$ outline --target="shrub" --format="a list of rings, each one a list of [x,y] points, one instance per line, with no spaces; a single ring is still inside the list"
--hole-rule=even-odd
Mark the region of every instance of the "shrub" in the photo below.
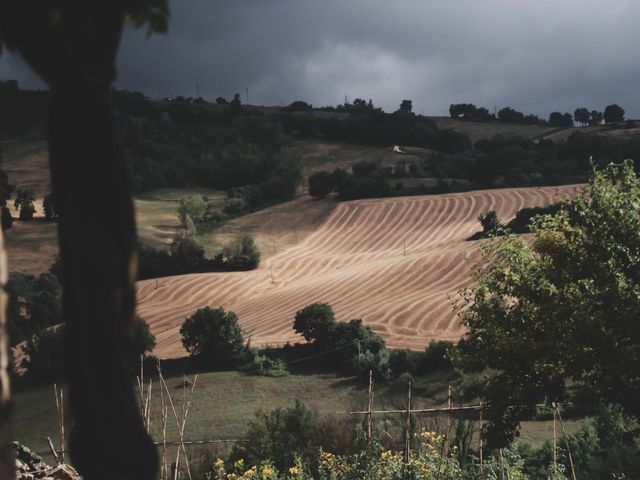
[[[192,195],[181,198],[178,210],[178,215],[182,225],[186,227],[187,216],[191,217],[194,223],[198,223],[202,222],[205,216],[207,209],[207,204],[203,196],[196,194],[197,195]]]
[[[251,350],[249,354],[251,360],[243,366],[242,371],[248,374],[268,376],[271,377],[280,377],[288,375],[286,365],[284,360],[280,358],[271,358],[265,354]]]
[[[47,329],[43,330],[29,339],[23,349],[25,356],[20,367],[26,368],[28,377],[33,380],[45,382],[53,382],[66,380],[65,358],[64,323]]]
[[[311,411],[297,399],[295,405],[287,409],[279,408],[270,412],[258,411],[254,420],[250,422],[247,431],[244,436],[246,442],[238,443],[234,446],[230,458],[231,463],[242,458],[247,465],[258,465],[265,460],[272,460],[275,467],[283,471],[294,465],[297,456],[309,463],[314,457],[316,452],[313,444],[315,421]]]
[[[449,355],[450,351],[453,347],[453,343],[448,341],[432,340],[429,344],[426,349],[424,360],[424,371],[431,371],[450,366],[452,365]]]
[[[231,241],[224,247],[222,252],[224,261],[228,269],[239,270],[250,270],[258,267],[260,259],[260,253],[256,246],[253,238],[247,234],[241,234]]]
[[[246,359],[247,350],[244,333],[238,323],[237,315],[233,312],[227,312],[222,308],[213,309],[207,307],[197,310],[194,315],[186,319],[180,330],[183,346],[192,356],[209,366],[236,368]]]
[[[308,182],[309,186],[309,194],[314,197],[318,199],[326,197],[333,189],[332,175],[328,172],[322,171],[309,176]]]
[[[404,373],[415,373],[417,366],[417,362],[416,355],[411,351],[407,349],[395,349],[390,351],[388,364],[391,370],[391,374],[396,377]]]
[[[248,212],[249,208],[246,202],[243,198],[231,198],[225,200],[225,206],[223,212],[230,217],[237,217],[242,215]]]

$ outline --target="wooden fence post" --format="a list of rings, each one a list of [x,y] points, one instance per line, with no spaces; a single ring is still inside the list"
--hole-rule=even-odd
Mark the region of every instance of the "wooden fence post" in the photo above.
[[[483,432],[483,402],[480,402],[479,423],[479,455],[480,467],[482,471],[483,465],[483,436],[482,438]]]
[[[372,437],[373,433],[372,428],[372,413],[371,415],[373,400],[373,383],[372,370],[370,370],[369,375],[369,379],[368,402],[368,412],[367,425],[368,443],[370,447],[372,443]]]
[[[556,407],[554,402],[553,405],[553,458],[553,462],[554,476],[557,472],[557,412]]]
[[[405,464],[408,464],[410,460],[411,436],[411,381],[408,385],[407,402],[406,416],[405,433],[405,445],[404,460]]]

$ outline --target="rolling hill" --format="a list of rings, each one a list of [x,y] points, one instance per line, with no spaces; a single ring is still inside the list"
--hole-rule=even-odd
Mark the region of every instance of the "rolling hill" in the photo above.
[[[197,274],[144,281],[138,283],[139,314],[148,321],[157,339],[156,355],[162,359],[183,356],[179,330],[184,319],[203,306],[221,307],[238,313],[241,325],[250,336],[252,345],[274,345],[301,340],[291,328],[295,312],[309,303],[319,301],[331,303],[340,321],[359,318],[385,338],[388,346],[421,349],[432,339],[458,340],[464,332],[452,310],[448,295],[469,284],[469,262],[464,258],[477,250],[478,243],[465,240],[479,229],[478,215],[494,209],[503,220],[508,220],[523,207],[543,206],[575,195],[581,188],[580,184],[558,187],[524,188],[476,191],[457,194],[352,201],[338,204],[319,227],[297,244],[271,257],[257,270],[248,272]],[[285,207],[275,222],[285,231],[289,222],[302,222],[296,212],[304,207],[297,200]],[[313,219],[308,209],[303,217]],[[317,208],[326,208],[320,201]]]

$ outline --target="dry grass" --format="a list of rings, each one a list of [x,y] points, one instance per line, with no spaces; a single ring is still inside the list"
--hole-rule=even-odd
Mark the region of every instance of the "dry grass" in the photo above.
[[[524,207],[543,206],[575,195],[582,186],[572,186],[487,190],[456,194],[364,200],[339,203],[319,227],[297,244],[283,251],[279,249],[256,270],[247,272],[195,274],[138,283],[139,312],[149,323],[158,341],[155,354],[162,358],[184,356],[180,341],[179,329],[185,318],[204,306],[221,307],[238,313],[241,325],[251,336],[253,345],[279,344],[300,340],[291,328],[295,312],[309,303],[320,301],[330,303],[341,321],[359,317],[385,339],[390,347],[422,350],[431,339],[458,340],[463,332],[447,296],[470,284],[469,263],[463,256],[475,253],[478,243],[465,240],[479,229],[478,215],[493,209],[506,222]],[[264,218],[259,223],[263,229],[270,217],[280,231],[294,230],[310,218],[303,199],[276,207],[278,216],[270,208],[258,213]],[[320,209],[322,203],[306,203]]]
[[[545,136],[553,132],[560,130],[556,127],[545,127],[533,125],[513,124],[507,124],[499,122],[470,122],[452,119],[448,117],[430,117],[440,129],[452,129],[467,135],[474,143],[478,140],[485,138],[489,138],[497,134],[501,134],[505,136],[520,136],[530,138],[536,138]],[[576,129],[559,129],[562,130],[567,130],[571,132]]]
[[[155,248],[166,247],[171,241],[180,225],[177,211],[181,197],[198,194],[208,197],[209,201],[216,208],[223,208],[225,196],[224,192],[202,188],[162,188],[143,193],[135,198],[136,220],[139,238],[144,243]]]

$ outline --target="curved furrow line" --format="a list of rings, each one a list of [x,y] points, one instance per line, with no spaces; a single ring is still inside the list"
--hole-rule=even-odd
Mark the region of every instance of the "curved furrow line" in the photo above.
[[[220,306],[237,311],[242,327],[254,335],[254,344],[278,343],[299,338],[291,328],[295,311],[312,301],[327,301],[332,304],[340,320],[359,317],[386,337],[388,344],[423,348],[428,338],[459,338],[463,332],[446,296],[470,284],[469,263],[457,252],[475,252],[479,243],[464,240],[480,228],[475,217],[489,210],[496,210],[502,218],[512,217],[522,207],[544,206],[563,198],[574,197],[582,186],[575,186],[492,190],[422,197],[361,200],[338,205],[319,226],[301,242],[270,258],[258,271],[237,273],[199,274],[159,279],[159,289],[154,280],[138,283],[139,313],[149,321],[158,343],[155,354],[164,357],[184,354],[180,342],[179,328],[182,321],[202,305]],[[272,218],[264,217],[267,223],[287,224],[287,212],[279,209]],[[407,246],[407,254],[403,256],[403,246]]]

